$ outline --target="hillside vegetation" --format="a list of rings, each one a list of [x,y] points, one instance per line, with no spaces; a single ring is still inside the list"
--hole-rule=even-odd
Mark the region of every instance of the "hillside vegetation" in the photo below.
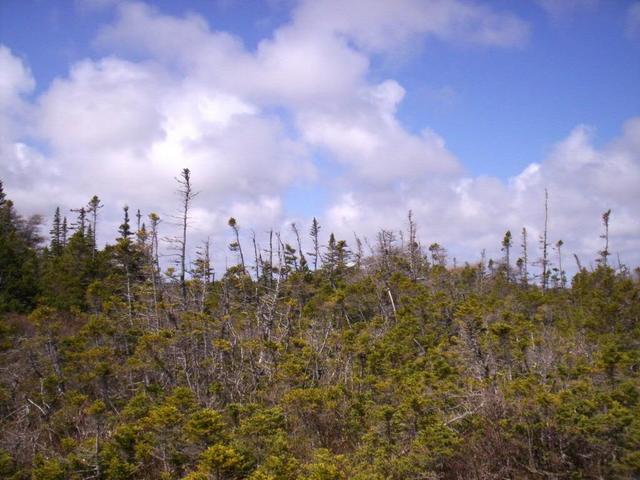
[[[326,234],[315,220],[307,253],[274,233],[267,249],[242,241],[237,220],[229,219],[230,232],[238,237],[230,246],[240,263],[213,275],[207,245],[200,246],[193,265],[186,264],[188,210],[193,199],[188,170],[180,177],[186,233],[170,242],[178,262],[162,272],[158,260],[160,218],[152,214],[132,228],[127,209],[115,243],[98,249],[94,237],[100,202],[95,196],[70,225],[57,210],[47,245],[38,235],[39,218],[24,219],[0,191],[0,479],[249,479],[253,480],[556,479],[628,479],[640,477],[640,284],[637,273],[622,266],[610,267],[606,244],[595,269],[581,268],[569,282],[560,266],[551,266],[543,239],[541,274],[534,278],[531,258],[515,259],[510,232],[503,242],[504,259],[453,266],[441,245],[419,246],[411,216],[404,234],[382,231],[370,249],[358,239],[348,243]],[[528,256],[537,257],[537,244],[530,243]]]

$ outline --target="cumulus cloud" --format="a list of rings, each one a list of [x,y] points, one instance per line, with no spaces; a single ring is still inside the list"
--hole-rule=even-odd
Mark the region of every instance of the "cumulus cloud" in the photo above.
[[[0,172],[6,183],[23,182],[21,173],[30,168],[41,166],[43,158],[39,153],[24,143],[20,139],[28,135],[31,116],[31,110],[26,96],[31,93],[36,84],[29,69],[21,59],[13,55],[11,51],[4,45],[0,45],[0,95]]]
[[[117,22],[102,29],[96,40],[97,45],[127,54],[145,55],[172,63],[188,72],[233,92],[266,101],[309,104],[348,98],[362,81],[369,68],[369,55],[373,53],[390,52],[416,39],[432,37],[463,44],[506,47],[520,45],[527,40],[529,28],[525,22],[512,14],[499,12],[475,3],[456,0],[440,0],[433,2],[406,0],[391,3],[381,0],[339,2],[334,0],[302,1],[292,13],[292,21],[275,30],[272,36],[260,41],[255,51],[249,51],[239,38],[226,32],[212,30],[204,18],[191,14],[181,18],[164,15],[148,5],[140,3],[126,3],[119,6]]]
[[[34,88],[35,84],[31,73],[22,60],[14,56],[10,50],[5,45],[0,45],[0,64],[3,74],[0,78],[0,108],[4,109],[12,106],[19,102],[22,94],[28,93]]]

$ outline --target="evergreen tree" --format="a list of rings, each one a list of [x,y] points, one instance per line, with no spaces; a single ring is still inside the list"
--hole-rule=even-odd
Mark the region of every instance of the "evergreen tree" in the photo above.
[[[128,240],[133,234],[130,227],[129,213],[129,208],[126,204],[123,208],[123,221],[118,230],[120,234],[120,240]]]
[[[62,226],[60,210],[58,206],[55,211],[51,229],[50,232],[50,249],[51,253],[55,256],[59,256],[62,252],[63,247],[62,232]]]
[[[511,232],[508,230],[505,234],[501,243],[502,249],[505,253],[504,259],[507,279],[510,280],[511,278],[510,250],[513,244]]]
[[[12,201],[7,198],[0,180],[0,313],[10,311],[23,311],[33,307],[38,291],[38,265],[36,249],[39,245],[40,237],[36,234],[39,226],[39,217],[34,217],[26,223],[15,210]]]
[[[312,239],[313,251],[308,253],[313,259],[313,270],[316,271],[318,267],[318,263],[320,258],[319,234],[321,227],[319,223],[314,216],[310,230],[310,235]]]
[[[98,196],[94,195],[91,199],[88,204],[87,213],[91,215],[91,233],[90,237],[93,250],[92,254],[92,258],[95,258],[95,254],[97,247],[97,226],[98,212],[103,206]]]

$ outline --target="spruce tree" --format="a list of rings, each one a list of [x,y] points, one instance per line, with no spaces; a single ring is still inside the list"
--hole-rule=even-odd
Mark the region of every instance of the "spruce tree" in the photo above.
[[[98,196],[94,195],[91,199],[88,204],[87,213],[91,214],[91,232],[90,239],[93,250],[92,253],[92,258],[95,258],[95,254],[97,249],[97,224],[98,212],[103,206]]]
[[[61,220],[60,207],[57,207],[55,211],[54,216],[52,223],[52,227],[50,231],[50,249],[51,253],[55,256],[59,256],[61,254],[63,246],[62,241],[62,224]]]
[[[504,260],[507,279],[510,280],[511,276],[510,252],[510,250],[513,244],[511,232],[508,230],[505,234],[502,241],[501,246],[502,244],[502,250],[505,254]]]
[[[308,252],[308,255],[312,256],[314,260],[313,261],[314,271],[317,271],[318,263],[320,259],[320,255],[319,234],[321,227],[319,223],[314,216],[310,230],[310,235],[312,239],[313,248],[313,252]]]

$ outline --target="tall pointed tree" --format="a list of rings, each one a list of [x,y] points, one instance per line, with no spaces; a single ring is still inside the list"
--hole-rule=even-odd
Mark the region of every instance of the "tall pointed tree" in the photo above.
[[[528,268],[528,264],[529,260],[528,255],[528,233],[526,227],[523,227],[521,232],[522,240],[521,246],[522,250],[522,257],[520,258],[521,262],[520,264],[522,272],[522,283],[527,287],[529,279]]]
[[[187,232],[189,221],[189,214],[192,203],[198,193],[193,191],[191,183],[191,173],[189,168],[184,168],[179,177],[175,179],[179,183],[178,194],[180,195],[182,204],[181,227],[181,236],[178,241],[179,250],[180,286],[183,302],[186,306],[187,297],[186,278],[186,262],[187,240]]]
[[[501,246],[502,244],[502,250],[505,254],[504,260],[506,272],[507,280],[510,280],[511,276],[510,251],[513,244],[511,231],[509,229],[505,234],[502,241]]]
[[[50,232],[50,249],[51,253],[55,256],[59,256],[61,254],[63,245],[62,244],[62,224],[61,220],[60,207],[57,207],[55,211]]]
[[[313,248],[313,252],[308,252],[309,255],[313,257],[313,261],[314,271],[317,271],[318,263],[320,259],[320,255],[319,234],[321,227],[319,223],[314,216],[310,230],[310,235],[312,239]]]
[[[542,256],[539,261],[542,268],[541,281],[541,285],[543,293],[547,291],[549,282],[550,270],[548,251],[549,247],[548,236],[548,191],[545,187],[544,216],[544,226],[542,235],[540,237],[540,247],[542,251]]]
[[[98,196],[94,195],[91,199],[88,204],[87,212],[90,216],[91,220],[91,234],[90,239],[93,249],[92,254],[92,258],[95,258],[95,255],[97,247],[97,226],[98,212],[103,206]]]

